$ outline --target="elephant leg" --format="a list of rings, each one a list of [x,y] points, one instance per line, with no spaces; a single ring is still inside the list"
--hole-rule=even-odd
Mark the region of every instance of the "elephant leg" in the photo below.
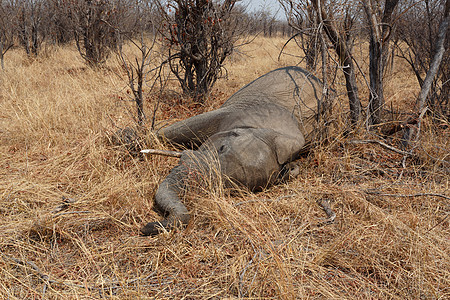
[[[161,137],[172,143],[191,149],[195,149],[199,146],[212,135],[216,133],[222,121],[227,117],[229,113],[227,109],[222,108],[220,109],[208,112],[177,122],[160,130],[158,134]]]

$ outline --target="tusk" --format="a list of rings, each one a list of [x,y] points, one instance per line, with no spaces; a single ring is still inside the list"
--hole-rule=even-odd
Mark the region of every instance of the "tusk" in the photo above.
[[[139,151],[142,153],[152,155],[152,154],[156,155],[160,155],[174,157],[180,158],[182,154],[182,152],[166,150],[150,149],[146,149]]]

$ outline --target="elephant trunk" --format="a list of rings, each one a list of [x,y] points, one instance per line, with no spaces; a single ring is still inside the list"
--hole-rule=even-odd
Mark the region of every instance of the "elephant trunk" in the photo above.
[[[186,167],[181,164],[174,168],[173,168],[169,175],[165,178],[158,188],[155,197],[155,202],[158,208],[168,216],[164,220],[155,222],[150,222],[141,229],[141,233],[144,235],[155,235],[164,230],[170,231],[174,227],[180,225],[185,227],[188,223],[190,218],[188,210],[181,202],[180,195],[186,188],[187,172]]]

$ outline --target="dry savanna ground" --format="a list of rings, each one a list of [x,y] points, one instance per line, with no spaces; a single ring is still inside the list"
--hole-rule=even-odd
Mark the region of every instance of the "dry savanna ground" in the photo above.
[[[119,128],[132,125],[134,106],[130,101],[124,71],[113,56],[106,68],[95,70],[86,67],[73,47],[48,48],[40,58],[31,62],[20,49],[12,49],[5,57],[6,69],[0,73],[0,299],[154,299],[221,299],[225,298],[308,299],[450,299],[449,161],[450,137],[449,124],[424,117],[414,156],[403,163],[403,155],[378,144],[355,144],[350,141],[381,139],[361,128],[345,136],[347,107],[341,79],[337,78],[338,95],[330,122],[329,138],[299,160],[301,169],[298,177],[255,194],[244,191],[232,193],[204,183],[186,193],[184,200],[193,216],[189,228],[153,237],[141,237],[138,232],[141,226],[160,217],[152,208],[155,188],[176,162],[175,158],[155,156],[143,159],[132,157],[124,147],[111,145],[108,137]],[[205,105],[201,106],[168,91],[159,96],[161,103],[156,115],[158,126],[216,107],[241,86],[272,69],[296,63],[299,59],[288,54],[277,60],[278,52],[285,41],[280,38],[258,38],[227,62],[228,78],[220,80]],[[418,91],[415,78],[406,66],[397,61],[387,75],[386,96],[388,106],[394,111],[410,112]],[[320,201],[326,201],[336,216],[334,223],[324,221],[327,217]],[[157,96],[147,93],[146,112],[151,115]],[[165,147],[152,139],[149,132],[145,145],[157,148]],[[363,78],[359,77],[362,99],[368,95]],[[399,149],[398,137],[392,136],[385,141]],[[288,50],[290,54],[299,54],[293,44]],[[393,119],[406,117],[392,112]]]

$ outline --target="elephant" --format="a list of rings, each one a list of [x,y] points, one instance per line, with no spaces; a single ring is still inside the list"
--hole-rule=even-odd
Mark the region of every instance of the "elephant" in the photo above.
[[[288,165],[311,143],[317,128],[317,120],[321,110],[323,85],[319,79],[300,67],[292,66],[274,70],[258,78],[237,91],[219,108],[175,123],[160,130],[157,136],[172,144],[185,149],[182,153],[179,163],[160,184],[155,195],[155,204],[166,216],[165,220],[147,223],[141,230],[142,235],[155,235],[165,230],[169,231],[176,226],[186,226],[190,218],[189,211],[180,199],[180,194],[186,189],[188,181],[192,179],[192,174],[202,177],[208,174],[221,174],[225,187],[240,186],[246,187],[252,191],[257,191],[274,184],[285,172]]]

